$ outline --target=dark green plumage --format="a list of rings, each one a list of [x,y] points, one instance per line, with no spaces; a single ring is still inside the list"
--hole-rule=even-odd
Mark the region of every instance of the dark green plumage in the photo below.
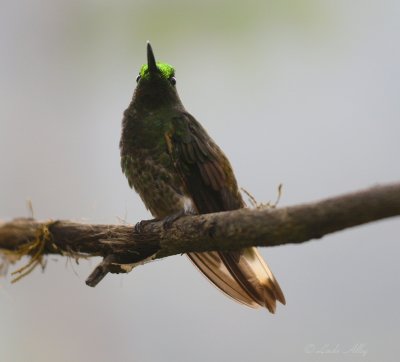
[[[124,114],[120,146],[121,154],[121,165],[130,185],[138,192],[146,206],[156,218],[164,218],[182,212],[206,213],[237,209],[244,206],[230,163],[224,154],[194,117],[186,111],[180,100],[175,87],[174,69],[166,63],[156,63],[150,44],[148,44],[148,64],[142,67],[132,101]],[[278,284],[255,248],[250,248],[237,252],[188,254],[196,265],[217,287],[236,300],[252,307],[264,306],[274,313],[276,301],[286,302]]]

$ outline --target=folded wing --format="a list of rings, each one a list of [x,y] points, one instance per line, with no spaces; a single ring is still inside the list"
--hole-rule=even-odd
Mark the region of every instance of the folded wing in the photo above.
[[[198,213],[207,213],[232,210],[244,207],[244,203],[240,194],[234,174],[227,158],[202,127],[189,113],[173,118],[174,129],[165,135],[172,160],[184,183],[187,195],[192,201]],[[271,313],[275,312],[277,300],[285,305],[285,299],[280,287],[274,276],[256,248],[247,248],[234,252],[218,252],[192,253],[188,254],[189,258],[208,279],[223,292],[235,300],[250,307],[266,307]]]

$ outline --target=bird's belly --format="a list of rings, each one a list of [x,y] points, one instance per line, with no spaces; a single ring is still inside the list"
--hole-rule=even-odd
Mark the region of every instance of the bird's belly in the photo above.
[[[130,186],[134,188],[138,193],[143,201],[147,209],[149,209],[153,216],[157,218],[162,218],[178,212],[187,207],[188,201],[184,194],[183,186],[182,182],[173,167],[167,167],[170,165],[161,162],[151,157],[147,157],[138,159],[134,157],[130,157],[126,164],[125,173],[128,179]]]

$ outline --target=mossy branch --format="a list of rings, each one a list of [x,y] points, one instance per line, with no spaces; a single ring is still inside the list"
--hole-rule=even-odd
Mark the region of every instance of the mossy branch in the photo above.
[[[186,216],[179,219],[166,229],[161,221],[148,222],[141,226],[139,233],[130,225],[93,225],[62,220],[41,222],[33,219],[18,219],[0,224],[0,252],[19,256],[30,255],[32,259],[28,265],[16,272],[24,274],[40,263],[42,256],[46,254],[56,254],[72,256],[104,256],[103,262],[95,269],[85,283],[94,287],[108,272],[115,273],[128,272],[135,266],[152,260],[182,253],[223,250],[233,250],[253,246],[272,246],[309,241],[340,230],[382,219],[400,215],[400,183],[382,186],[377,186],[366,190],[335,197],[312,203],[281,208],[242,209],[233,211],[194,216]]]

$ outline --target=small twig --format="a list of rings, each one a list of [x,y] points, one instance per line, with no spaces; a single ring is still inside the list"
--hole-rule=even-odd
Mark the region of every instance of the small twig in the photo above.
[[[96,266],[96,267],[86,280],[86,284],[89,286],[94,287],[110,272],[111,267],[117,260],[116,256],[111,254],[111,255],[106,256],[100,264]],[[121,272],[123,272],[122,269]]]
[[[282,195],[282,190],[283,186],[284,185],[280,184],[278,186],[277,195],[276,199],[274,203],[271,203],[271,200],[266,203],[262,203],[258,202],[254,196],[248,191],[242,187],[241,186],[241,191],[246,194],[250,203],[253,208],[259,208],[257,209],[269,207],[272,208],[276,208],[279,203],[280,200]]]

